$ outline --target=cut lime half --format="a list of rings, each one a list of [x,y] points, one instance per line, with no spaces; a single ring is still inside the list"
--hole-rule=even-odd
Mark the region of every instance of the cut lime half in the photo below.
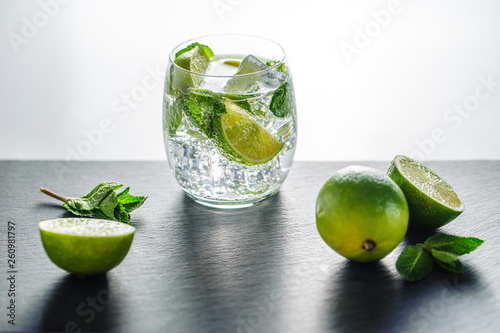
[[[410,212],[410,220],[409,227],[416,229],[426,229],[431,230],[442,226],[450,222],[463,212],[465,207],[464,203],[450,185],[428,167],[417,161],[405,156],[397,155],[393,160],[387,173],[403,191],[407,200]]]
[[[214,122],[214,132],[220,147],[227,158],[234,161],[250,165],[263,164],[273,159],[283,147],[283,143],[281,142],[253,119],[251,115],[244,109],[232,102],[225,101],[226,113],[222,114]]]
[[[120,222],[104,220],[83,218],[59,218],[40,222],[39,227],[44,248],[49,257],[56,265],[65,270],[81,277],[104,273],[119,265],[128,252],[132,242],[135,231],[134,227]]]

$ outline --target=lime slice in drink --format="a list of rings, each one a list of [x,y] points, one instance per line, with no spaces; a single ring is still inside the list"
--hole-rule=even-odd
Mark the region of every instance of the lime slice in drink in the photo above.
[[[431,230],[442,226],[448,223],[454,219],[464,211],[465,205],[450,185],[430,169],[421,163],[406,156],[398,155],[393,160],[387,173],[403,191],[408,203],[410,214],[409,228]]]
[[[200,46],[197,46],[177,56],[174,61],[176,65],[180,67],[180,68],[173,67],[172,72],[172,85],[177,88],[184,89],[191,87],[199,87],[203,79],[203,75],[207,70],[209,63],[209,58],[205,52]]]
[[[215,119],[214,124],[214,133],[224,155],[230,160],[249,165],[263,164],[274,158],[282,148],[283,144],[256,122],[246,110],[231,102],[225,101],[226,112]]]
[[[40,222],[39,227],[44,248],[50,259],[59,267],[80,277],[104,273],[119,265],[128,252],[132,242],[135,231],[134,227],[120,222],[104,220],[83,218],[59,218]]]

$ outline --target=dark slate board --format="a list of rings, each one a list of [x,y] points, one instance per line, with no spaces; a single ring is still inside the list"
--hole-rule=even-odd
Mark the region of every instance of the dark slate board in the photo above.
[[[482,238],[486,242],[476,251],[461,258],[465,268],[464,275],[454,275],[438,269],[418,283],[408,283],[395,271],[395,261],[404,246],[423,241],[428,234],[409,233],[401,245],[380,262],[369,264],[353,263],[334,253],[321,239],[316,229],[314,211],[316,195],[327,178],[339,168],[357,163],[386,171],[389,162],[296,162],[280,193],[256,206],[239,210],[218,210],[198,205],[185,196],[171,175],[165,162],[81,162],[1,161],[0,166],[0,269],[1,331],[108,331],[131,332],[433,332],[496,332],[500,324],[500,256],[497,248],[500,243],[500,161],[455,161],[426,163],[453,186],[466,203],[466,212],[440,231]],[[104,275],[81,280],[63,271],[50,262],[42,247],[37,226],[39,221],[68,215],[58,202],[38,192],[40,185],[66,196],[85,195],[97,182],[114,179],[131,187],[131,193],[150,196],[145,205],[132,214],[132,224],[138,229],[131,250],[121,265]],[[16,326],[8,324],[7,221],[14,222],[16,227]]]

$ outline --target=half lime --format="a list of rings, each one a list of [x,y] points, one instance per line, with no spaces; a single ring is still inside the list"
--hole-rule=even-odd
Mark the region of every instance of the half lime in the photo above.
[[[406,156],[398,155],[392,161],[387,173],[402,190],[407,200],[410,213],[409,227],[415,229],[424,229],[431,230],[442,226],[450,222],[463,212],[466,206],[453,189],[447,182],[426,166],[419,162]]]
[[[135,231],[134,227],[120,222],[104,220],[83,218],[59,218],[40,222],[39,227],[44,248],[50,259],[59,267],[80,277],[104,273],[112,269],[122,262],[130,248]]]

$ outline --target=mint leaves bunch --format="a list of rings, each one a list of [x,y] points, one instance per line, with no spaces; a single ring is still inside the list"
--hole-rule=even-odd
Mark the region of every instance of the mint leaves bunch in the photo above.
[[[472,237],[462,237],[442,233],[438,233],[428,238],[423,244],[408,246],[401,254],[396,263],[396,267],[399,273],[408,281],[417,281],[422,279],[428,275],[432,270],[435,262],[444,269],[450,272],[459,274],[463,273],[463,266],[457,257],[471,252],[480,246],[484,241],[480,239]]]
[[[75,198],[66,198],[44,188],[40,188],[41,192],[53,197],[64,202],[63,205],[68,211],[78,216],[91,217],[115,220],[120,222],[129,223],[130,219],[130,212],[140,207],[148,197],[141,196],[134,196],[128,193],[129,187],[117,194],[115,191],[123,186],[123,184],[112,182],[102,182],[95,187],[92,191],[83,197]]]

